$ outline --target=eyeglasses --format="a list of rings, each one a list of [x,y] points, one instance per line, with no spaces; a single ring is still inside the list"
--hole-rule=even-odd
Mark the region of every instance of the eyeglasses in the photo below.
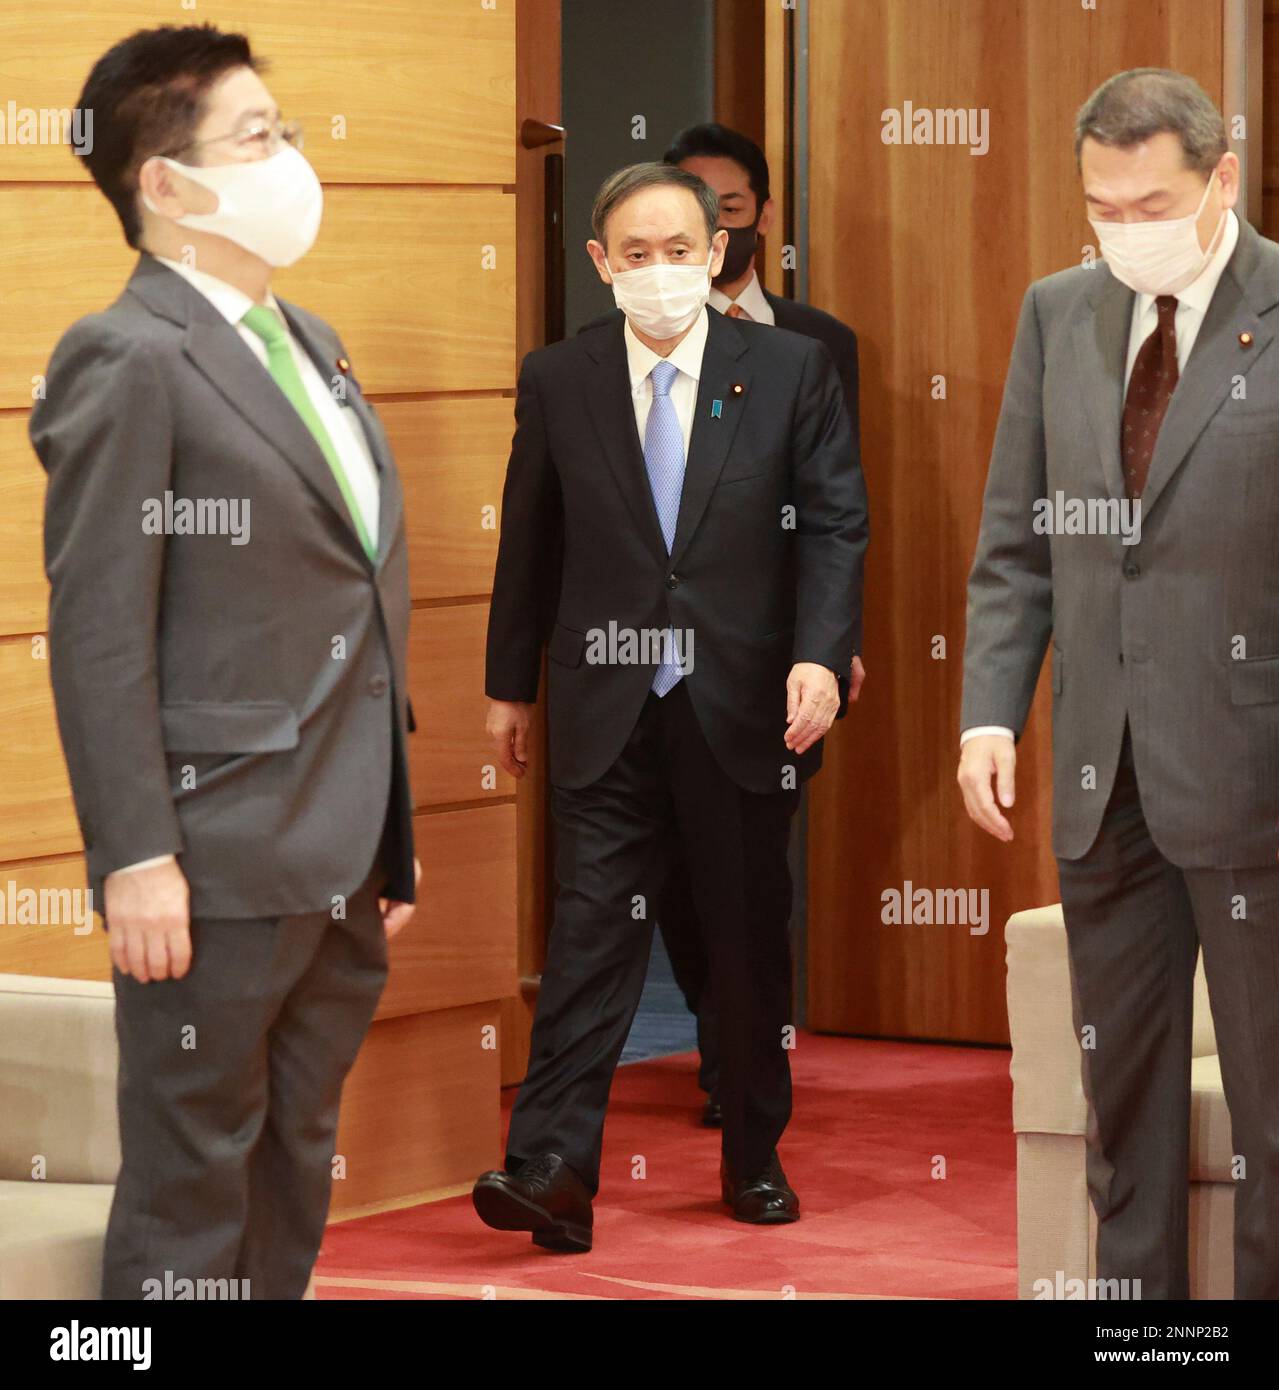
[[[303,147],[303,131],[299,121],[284,121],[278,117],[270,122],[258,121],[238,131],[189,144],[165,153],[165,157],[172,158],[203,146],[230,141],[240,150],[275,154],[283,142],[299,150]]]

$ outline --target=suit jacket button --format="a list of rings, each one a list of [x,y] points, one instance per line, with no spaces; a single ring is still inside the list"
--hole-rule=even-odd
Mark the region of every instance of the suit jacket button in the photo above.
[[[387,678],[381,675],[377,675],[370,679],[368,685],[368,690],[371,696],[382,696],[387,692],[389,685]]]
[[[1127,578],[1134,579],[1140,576],[1141,572],[1140,565],[1135,561],[1131,561],[1124,565],[1124,573]]]
[[[672,573],[666,577],[665,583],[668,590],[673,590],[679,586],[682,581],[678,574]]]

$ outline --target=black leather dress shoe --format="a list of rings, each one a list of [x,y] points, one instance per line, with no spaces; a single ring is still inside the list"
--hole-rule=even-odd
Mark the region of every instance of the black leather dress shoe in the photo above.
[[[750,1179],[736,1179],[721,1162],[722,1199],[731,1207],[734,1219],[755,1224],[782,1224],[799,1220],[799,1199],[787,1180],[775,1150],[763,1172]]]
[[[516,1173],[493,1170],[479,1176],[472,1191],[474,1210],[487,1225],[498,1230],[531,1231],[534,1244],[553,1251],[586,1252],[592,1248],[593,1213],[590,1193],[576,1172],[559,1155],[547,1154],[526,1160]]]
[[[723,1122],[723,1115],[721,1103],[716,1096],[710,1095],[704,1104],[701,1122],[703,1126],[713,1128],[722,1128]]]

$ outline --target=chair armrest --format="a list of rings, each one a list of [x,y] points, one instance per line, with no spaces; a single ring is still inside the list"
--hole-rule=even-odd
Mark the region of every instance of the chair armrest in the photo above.
[[[1081,1055],[1072,1015],[1072,989],[1063,916],[1059,905],[1015,913],[1006,924],[1007,998],[1012,1047],[1013,1123],[1017,1133],[1082,1135],[1086,1132],[1087,1110],[1080,1073]]]
[[[33,1162],[40,1155],[46,1162],[45,1182],[114,1183],[120,1162],[116,1098],[118,1054],[114,1023],[114,988],[107,982],[0,974],[0,1114],[0,1180],[33,1180]]]

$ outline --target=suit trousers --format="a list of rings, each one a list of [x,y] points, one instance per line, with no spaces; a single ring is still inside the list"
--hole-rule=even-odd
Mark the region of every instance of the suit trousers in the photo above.
[[[716,1094],[719,1068],[718,1017],[703,931],[694,906],[689,873],[678,844],[678,836],[673,834],[670,874],[658,911],[658,928],[670,962],[673,976],[696,1023],[699,1055],[698,1085],[709,1096]]]
[[[346,900],[344,920],[327,912],[263,919],[202,919],[191,922],[192,962],[185,978],[143,983],[114,970],[119,1051],[119,1112],[122,1164],[109,1219],[103,1270],[103,1298],[138,1299],[167,1279],[239,1280],[237,1298],[300,1299],[318,1253],[329,1207],[336,1131],[342,1086],[366,1034],[387,977],[387,944],[376,897],[386,875],[384,849],[360,889]]]
[[[507,1142],[508,1170],[536,1154],[557,1153],[576,1170],[593,1195],[597,1190],[609,1085],[642,992],[657,909],[670,871],[673,844],[678,844],[704,936],[716,998],[724,1156],[734,1174],[748,1178],[763,1170],[790,1117],[791,1091],[787,1045],[792,1017],[789,921],[792,891],[787,855],[790,821],[798,803],[799,788],[762,795],[745,791],[723,771],[706,742],[688,694],[688,676],[662,698],[650,693],[622,752],[605,776],[583,789],[552,788],[557,888],[554,919],[532,1033],[529,1068],[513,1109]]]
[[[1279,1298],[1279,866],[1226,869],[1181,869],[1164,857],[1148,832],[1127,729],[1116,780],[1096,842],[1080,860],[1059,860],[1060,887],[1072,975],[1075,1030],[1084,1043],[1082,1073],[1089,1109],[1086,1176],[1098,1221],[1097,1276],[1104,1279],[1139,1280],[1142,1299],[1189,1298],[1188,1226],[1193,980],[1201,947],[1233,1137],[1235,1298]]]

